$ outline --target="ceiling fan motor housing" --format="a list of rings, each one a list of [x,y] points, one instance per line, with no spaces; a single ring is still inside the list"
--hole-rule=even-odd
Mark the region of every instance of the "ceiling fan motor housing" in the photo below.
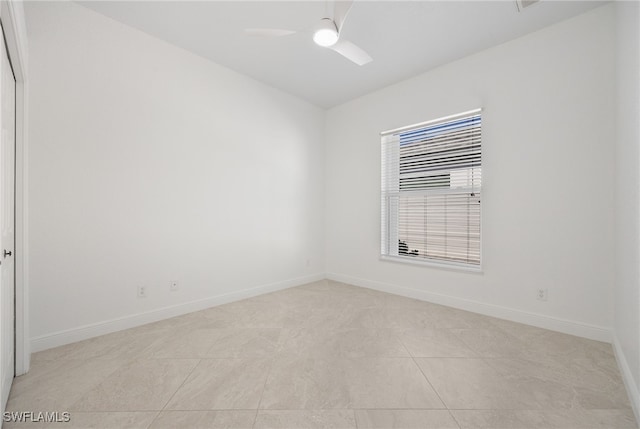
[[[339,35],[337,27],[335,23],[332,19],[328,18],[323,18],[318,24],[314,33],[313,38],[314,42],[320,46],[329,47],[333,45],[338,41]]]

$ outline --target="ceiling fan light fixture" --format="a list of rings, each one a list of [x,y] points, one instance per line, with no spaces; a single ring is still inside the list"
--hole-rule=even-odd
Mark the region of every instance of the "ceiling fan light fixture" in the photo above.
[[[338,40],[339,36],[337,28],[335,24],[331,19],[327,18],[323,18],[317,26],[313,36],[313,39],[316,44],[323,47],[329,47],[334,45]]]

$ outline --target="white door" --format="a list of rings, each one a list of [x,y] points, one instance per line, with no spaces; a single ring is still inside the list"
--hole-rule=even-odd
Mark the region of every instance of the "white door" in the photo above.
[[[0,345],[1,353],[0,357],[1,367],[0,366],[2,397],[2,410],[4,411],[15,372],[15,294],[14,247],[15,239],[14,235],[15,183],[15,80],[2,34],[0,34],[0,138],[0,286]]]

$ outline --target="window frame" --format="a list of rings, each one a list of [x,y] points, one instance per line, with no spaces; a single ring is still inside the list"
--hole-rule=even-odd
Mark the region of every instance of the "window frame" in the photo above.
[[[380,244],[379,248],[380,250],[379,260],[388,262],[443,269],[448,270],[479,274],[483,274],[483,223],[482,197],[484,193],[482,189],[482,183],[480,187],[479,226],[479,260],[478,264],[451,260],[424,257],[418,258],[410,256],[392,255],[388,248],[384,254],[383,245],[389,245],[390,235],[389,231],[391,227],[389,223],[391,216],[388,212],[389,208],[384,199],[388,197],[385,187],[385,162],[387,162],[384,143],[382,139],[391,134],[396,134],[416,129],[423,128],[475,115],[480,115],[482,119],[483,108],[478,108],[471,110],[446,116],[423,122],[380,132],[381,142],[381,193]],[[483,137],[482,128],[481,127],[480,141],[482,145]],[[387,213],[382,209],[386,207]],[[482,160],[480,166],[482,169]],[[386,241],[384,235],[387,235]]]

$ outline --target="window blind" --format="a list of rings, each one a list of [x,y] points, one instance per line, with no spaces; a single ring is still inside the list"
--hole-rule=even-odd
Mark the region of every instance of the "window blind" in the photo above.
[[[476,266],[480,266],[481,248],[480,208],[481,196],[481,112],[480,109],[428,122],[382,133],[382,242],[381,255],[418,260],[432,260]]]

